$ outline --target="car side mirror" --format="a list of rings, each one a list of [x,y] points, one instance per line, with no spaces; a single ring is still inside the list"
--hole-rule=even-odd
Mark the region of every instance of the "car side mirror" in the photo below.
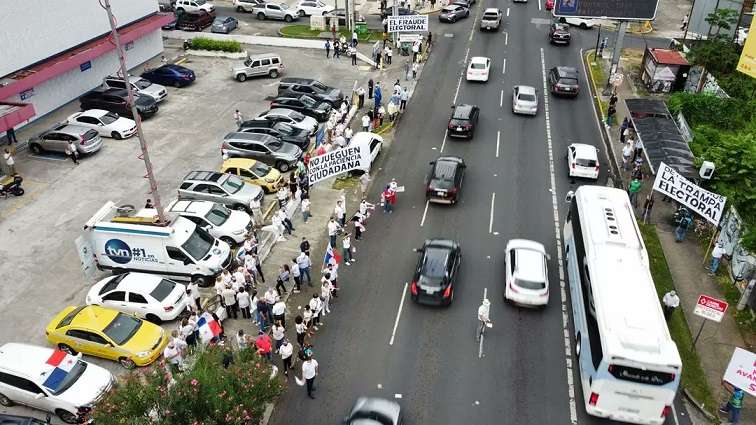
[[[452,104],[451,107],[452,111],[455,107],[455,105]]]
[[[46,395],[45,394],[40,392],[35,395],[35,399],[38,400],[39,400],[46,397]]]
[[[565,203],[571,203],[574,197],[574,191],[570,191],[566,194],[565,199]]]
[[[429,165],[433,165],[437,162],[435,161],[431,161],[430,160]]]

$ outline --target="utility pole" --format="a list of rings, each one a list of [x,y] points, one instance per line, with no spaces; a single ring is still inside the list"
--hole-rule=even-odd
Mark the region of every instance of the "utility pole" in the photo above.
[[[628,21],[622,20],[624,21],[620,21],[619,27],[617,31],[617,36],[612,56],[610,68],[609,78],[606,85],[605,94],[609,93],[611,83],[610,82],[612,77],[618,70],[623,42],[628,25]]]
[[[163,224],[167,223],[164,214],[152,165],[149,157],[147,143],[143,131],[141,123],[141,119],[136,108],[134,95],[130,84],[125,84],[127,92],[127,101],[134,119],[136,123],[137,133],[142,153],[141,156],[144,162],[147,173],[145,177],[149,179],[150,191],[154,206],[157,211],[159,224]],[[107,13],[111,29],[112,40],[115,46],[120,65],[120,73],[122,78],[128,82],[128,70],[126,64],[124,51],[117,28],[116,19],[112,12],[110,0],[100,0]]]
[[[688,16],[687,23],[684,29],[684,34],[682,42],[681,40],[681,44],[683,47],[679,50],[684,52],[684,47],[685,43],[687,39],[687,36],[690,25],[690,19],[692,18],[692,14],[694,10],[696,2],[696,0],[693,0],[690,11],[689,10]]]

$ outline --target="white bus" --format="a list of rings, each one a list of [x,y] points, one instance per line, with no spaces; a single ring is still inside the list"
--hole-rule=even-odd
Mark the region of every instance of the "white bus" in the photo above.
[[[669,413],[679,384],[682,365],[676,345],[671,339],[650,272],[648,256],[627,194],[622,190],[598,186],[584,186],[577,188],[572,198],[563,231],[565,255],[572,305],[575,334],[575,350],[578,361],[586,411],[592,415],[625,422],[644,424],[662,424]]]

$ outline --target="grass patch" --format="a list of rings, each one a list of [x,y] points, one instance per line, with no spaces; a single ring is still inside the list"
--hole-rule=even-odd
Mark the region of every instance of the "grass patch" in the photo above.
[[[300,24],[284,25],[280,30],[282,36],[292,38],[321,38],[321,35],[325,33],[329,34],[327,38],[331,38],[330,36],[330,31],[316,30],[310,29],[310,25]],[[378,41],[382,40],[382,34],[377,32],[370,32],[370,31],[365,34],[358,34],[358,41]],[[347,40],[351,40],[351,32],[344,28],[343,28],[336,32],[339,36],[343,35]],[[324,39],[327,37],[322,37]]]
[[[332,188],[336,190],[351,189],[356,187],[359,179],[355,176],[348,176],[346,177],[337,177],[334,181]]]
[[[692,337],[684,315],[681,310],[674,313],[668,322],[668,327],[671,335],[676,344],[683,363],[683,369],[681,381],[683,387],[689,391],[694,398],[703,404],[704,408],[712,414],[716,414],[717,404],[708,386],[700,360],[696,351],[692,349]],[[659,298],[675,287],[654,225],[639,224],[649,256],[650,268]]]
[[[750,308],[746,308],[739,312],[736,307],[741,297],[741,293],[735,286],[730,278],[729,273],[724,266],[720,266],[715,280],[720,290],[724,295],[725,299],[730,305],[729,310],[732,314],[738,328],[745,341],[748,342],[756,332],[756,321]]]
[[[589,76],[592,80],[592,84],[596,91],[594,101],[599,109],[602,119],[605,115],[604,111],[608,110],[608,101],[602,100],[600,90],[604,81],[607,79],[606,75],[601,65],[601,63],[596,61],[596,55],[595,52],[587,53],[585,57],[589,67]]]

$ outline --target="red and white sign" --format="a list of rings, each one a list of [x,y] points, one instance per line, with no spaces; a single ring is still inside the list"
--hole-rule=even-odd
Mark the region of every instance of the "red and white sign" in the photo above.
[[[756,397],[756,354],[752,353],[741,348],[736,348],[725,372],[724,379],[731,384],[742,389],[747,393]]]
[[[716,322],[721,322],[722,319],[728,307],[728,302],[704,295],[700,295],[694,310],[694,314]]]

